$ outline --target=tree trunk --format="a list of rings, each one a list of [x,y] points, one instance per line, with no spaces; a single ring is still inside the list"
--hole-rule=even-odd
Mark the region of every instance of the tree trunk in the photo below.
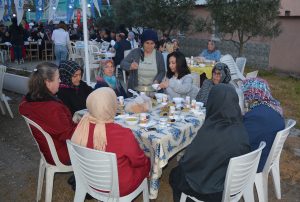
[[[238,57],[241,57],[243,55],[244,47],[244,43],[242,42],[239,43],[239,48]]]

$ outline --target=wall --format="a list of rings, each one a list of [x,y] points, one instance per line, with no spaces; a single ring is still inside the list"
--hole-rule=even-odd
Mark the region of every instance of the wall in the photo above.
[[[247,43],[244,48],[244,55],[247,59],[247,66],[253,66],[251,67],[261,68],[265,69],[268,68],[269,60],[270,45],[266,43]],[[197,56],[201,53],[203,49],[207,48],[207,39],[192,38],[188,37],[190,38],[186,38],[180,39],[180,50],[187,56]],[[217,41],[216,44],[217,48],[220,50],[222,55],[229,54],[230,54],[235,58],[237,57],[238,53],[238,49],[234,46],[232,42],[226,41]]]
[[[268,65],[276,69],[283,70],[281,71],[296,73],[300,74],[300,34],[299,36],[300,30],[300,17],[283,17],[279,20],[281,21],[281,26],[282,32],[279,37],[273,39],[270,43],[271,48],[270,53],[269,59],[270,61]]]

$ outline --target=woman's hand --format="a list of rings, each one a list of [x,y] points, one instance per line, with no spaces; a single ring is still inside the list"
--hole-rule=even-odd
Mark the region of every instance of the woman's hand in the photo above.
[[[134,61],[131,63],[130,70],[134,70],[138,69],[139,64],[136,62]]]
[[[164,81],[159,84],[160,89],[161,88],[164,89],[168,87],[169,85],[169,81],[167,80]]]

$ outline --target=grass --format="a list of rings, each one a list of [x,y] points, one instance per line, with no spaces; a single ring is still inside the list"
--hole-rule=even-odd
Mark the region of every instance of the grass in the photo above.
[[[274,71],[259,70],[258,77],[260,77],[268,81],[270,88],[271,88],[272,96],[280,102],[283,109],[284,117],[293,119],[297,121],[296,127],[300,129],[300,79],[295,78],[287,75],[281,74],[273,70]],[[253,69],[248,68],[247,67],[246,72],[253,71]]]

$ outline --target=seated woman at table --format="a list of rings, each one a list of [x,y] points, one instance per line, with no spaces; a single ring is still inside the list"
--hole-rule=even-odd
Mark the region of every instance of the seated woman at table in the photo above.
[[[49,63],[41,63],[34,69],[29,81],[29,91],[20,104],[19,109],[20,114],[32,120],[42,127],[52,138],[60,161],[66,165],[70,165],[70,159],[68,153],[66,142],[67,139],[71,139],[73,133],[77,125],[72,120],[71,114],[69,110],[55,95],[58,90],[60,81],[58,68],[55,64]],[[35,128],[32,128],[33,135],[37,142],[41,151],[43,154],[47,162],[54,165],[54,163],[46,140],[42,134]]]
[[[128,88],[133,89],[138,86],[149,86],[154,83],[160,83],[165,75],[165,66],[163,57],[161,53],[155,49],[155,44],[158,40],[157,34],[155,31],[148,29],[150,30],[146,30],[142,33],[141,40],[143,47],[134,49],[124,58],[120,64],[121,68],[129,72],[128,84]]]
[[[229,83],[231,79],[230,72],[230,71],[227,65],[223,63],[216,63],[213,69],[212,70],[212,79],[206,79],[203,83],[199,92],[196,98],[196,100],[204,103],[205,106],[207,104],[207,100],[210,92],[213,87],[214,86],[221,83]]]
[[[208,60],[212,60],[217,62],[220,61],[221,56],[221,52],[220,51],[216,49],[215,42],[213,40],[209,40],[207,45],[207,49],[203,50],[201,54],[199,55],[201,56]]]
[[[114,74],[115,70],[114,64],[112,60],[108,60],[106,61],[105,61],[104,65],[100,74],[101,74],[100,77],[97,78],[97,82],[95,86],[95,89],[103,87],[108,87],[112,88],[115,92],[117,96],[122,96],[127,99],[127,95],[125,91],[119,81]]]
[[[248,133],[251,149],[251,150],[255,150],[259,145],[261,141],[266,141],[266,146],[263,150],[261,156],[257,172],[262,172],[274,140],[278,131],[283,130],[285,126],[282,110],[280,106],[280,102],[273,98],[270,91],[268,84],[265,80],[258,78],[251,78],[243,81],[242,89],[243,91],[245,102],[247,102],[249,107],[249,111],[244,115],[244,124]]]
[[[221,84],[213,87],[209,96],[208,101],[206,117],[204,123],[197,133],[197,134],[191,144],[187,147],[184,155],[181,159],[178,166],[171,171],[169,182],[173,190],[173,196],[174,202],[179,202],[180,198],[182,192],[195,197],[202,201],[221,201],[223,192],[226,173],[230,158],[239,156],[248,153],[250,150],[249,142],[247,132],[242,121],[242,117],[238,101],[238,97],[233,87],[228,84]]]
[[[86,99],[91,92],[93,91],[92,87],[88,86],[85,82],[81,80],[83,73],[83,69],[74,61],[68,60],[70,61],[62,61],[59,66],[59,69],[61,82],[59,86],[58,96],[63,102],[70,110],[72,114],[73,115],[76,111],[87,108],[86,107]]]
[[[169,95],[171,99],[175,97],[183,97],[190,96],[191,99],[195,99],[199,90],[194,84],[193,86],[193,79],[190,73],[191,73],[188,66],[187,65],[185,57],[181,52],[173,52],[168,55],[167,64],[167,76],[166,74],[167,79],[159,84],[160,88],[165,89],[165,93]]]
[[[117,158],[119,182],[120,196],[124,196],[130,193],[137,188],[144,179],[149,175],[150,167],[150,161],[148,157],[146,157],[143,151],[140,147],[134,135],[130,129],[122,127],[121,125],[114,123],[114,119],[117,109],[117,98],[115,93],[111,88],[103,87],[92,92],[87,99],[87,108],[89,113],[83,117],[77,127],[71,140],[75,143],[90,148],[102,151],[115,153]]]

